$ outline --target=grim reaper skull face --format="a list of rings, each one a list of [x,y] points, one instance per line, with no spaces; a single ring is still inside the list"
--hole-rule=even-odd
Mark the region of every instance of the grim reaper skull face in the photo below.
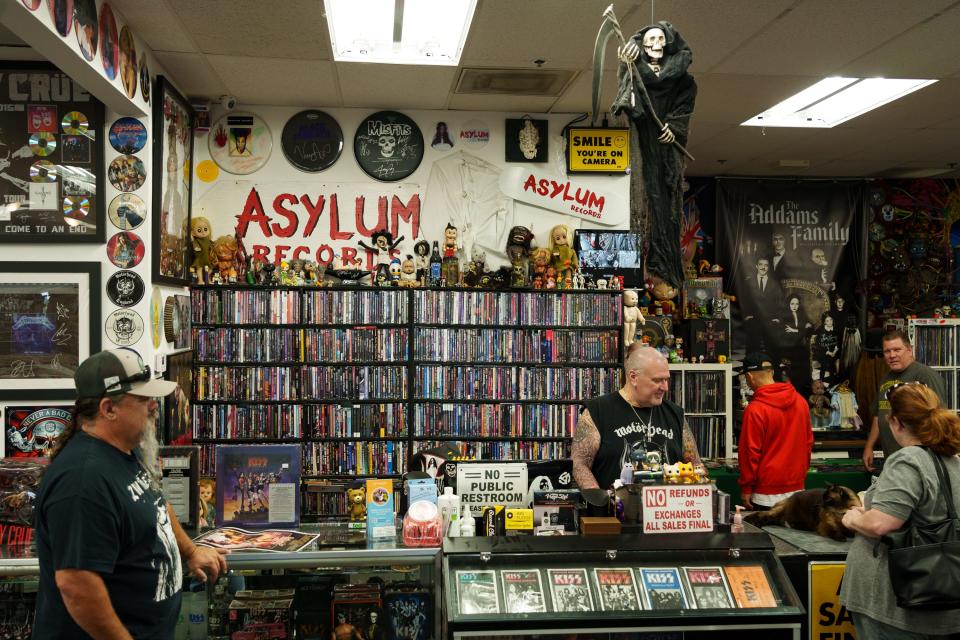
[[[658,64],[663,56],[663,49],[666,43],[665,35],[662,29],[656,27],[650,29],[644,33],[642,43],[643,49],[650,61]]]
[[[389,158],[394,155],[396,146],[396,137],[392,135],[382,135],[379,139],[378,144],[380,148],[382,157]]]
[[[34,426],[33,435],[34,449],[38,451],[45,451],[51,448],[56,438],[62,433],[63,427],[61,423],[51,420],[46,420]]]

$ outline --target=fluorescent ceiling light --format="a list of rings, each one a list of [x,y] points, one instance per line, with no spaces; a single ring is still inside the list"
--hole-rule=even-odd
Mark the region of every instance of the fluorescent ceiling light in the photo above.
[[[458,66],[478,0],[323,0],[335,61]]]
[[[769,109],[743,122],[741,126],[783,127],[831,128],[931,84],[937,80],[914,79],[854,78],[831,77],[820,81]]]

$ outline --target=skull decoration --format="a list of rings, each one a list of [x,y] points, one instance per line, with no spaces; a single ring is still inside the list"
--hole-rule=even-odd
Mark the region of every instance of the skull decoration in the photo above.
[[[131,278],[122,278],[117,281],[117,286],[118,290],[122,295],[127,296],[133,293],[135,286],[135,281]]]
[[[881,213],[884,221],[888,222],[892,222],[894,220],[895,212],[893,205],[889,204],[884,204],[881,209]]]
[[[34,450],[44,452],[52,447],[57,437],[59,437],[64,429],[64,425],[60,422],[53,420],[45,420],[34,426],[33,435]]]
[[[392,158],[396,150],[396,137],[392,135],[382,135],[379,139],[378,143],[382,157],[387,158]]]
[[[519,142],[519,147],[524,157],[528,160],[533,160],[537,155],[537,148],[540,141],[539,132],[530,119],[525,119],[524,124],[518,134]]]
[[[643,49],[648,59],[654,64],[658,64],[663,56],[663,50],[666,43],[666,38],[663,30],[658,27],[654,27],[644,32],[642,43]]]
[[[116,319],[114,326],[115,333],[123,340],[130,340],[134,333],[134,323],[132,318],[126,317],[121,317]]]

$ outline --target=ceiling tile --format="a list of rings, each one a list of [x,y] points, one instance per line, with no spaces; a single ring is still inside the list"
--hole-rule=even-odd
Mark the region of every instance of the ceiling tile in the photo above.
[[[329,34],[323,12],[323,0],[285,0],[281,3],[245,0],[166,0],[177,15],[184,16],[183,25],[202,52],[210,54],[315,60],[331,60]]]
[[[213,98],[230,93],[227,87],[203,55],[195,53],[155,52],[155,56],[164,69],[151,70],[158,74],[165,72],[175,83],[181,92],[190,97]]]
[[[795,4],[791,11],[776,21],[715,67],[713,71],[727,73],[775,75],[786,71],[792,74],[819,77],[829,75],[876,48],[878,44],[894,38],[951,4],[954,0],[926,0],[922,2],[903,2],[899,0],[882,0],[851,2],[837,2],[833,0],[805,0]]]
[[[551,97],[520,96],[484,95],[472,94],[459,94],[451,96],[449,108],[456,110],[479,111],[488,111],[503,112],[508,111],[538,113],[545,113],[550,112],[550,107],[556,99]]]
[[[697,121],[731,124],[739,124],[776,104],[811,84],[810,79],[802,76],[788,75],[742,75],[720,74],[701,74],[695,76],[698,88],[694,117]]]
[[[342,91],[343,106],[354,107],[420,109],[444,109],[458,72],[457,67],[437,66],[417,66],[337,62],[335,66]]]
[[[111,4],[125,23],[130,25],[136,36],[145,42],[149,48],[155,52],[163,51],[194,52],[197,48],[185,27],[185,23],[193,20],[193,12],[180,13],[173,10],[170,4],[162,0],[147,2],[140,0],[111,0]]]
[[[237,97],[241,103],[256,105],[322,106],[343,106],[332,63],[326,61],[224,56],[208,55],[207,59],[226,85],[228,93]]]

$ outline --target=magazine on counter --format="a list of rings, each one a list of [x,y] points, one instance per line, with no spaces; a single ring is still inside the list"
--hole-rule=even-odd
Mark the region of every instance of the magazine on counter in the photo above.
[[[507,613],[546,613],[546,608],[542,582],[539,570],[534,569],[530,570],[502,570],[500,573],[503,587],[504,601]]]
[[[595,568],[594,573],[598,591],[602,611],[634,611],[642,609],[632,571],[628,568]]]
[[[465,615],[472,614],[500,614],[500,608],[495,571],[489,570],[467,571],[461,570],[456,572],[456,582],[460,613]]]
[[[672,567],[658,567],[654,568],[638,568],[639,580],[646,597],[646,603],[649,608],[655,610],[684,609],[688,607],[683,589],[679,569]]]
[[[725,608],[733,608],[733,604],[723,572],[720,567],[684,567],[684,572],[691,590],[693,600],[697,608],[702,609]]]
[[[554,612],[570,612],[593,611],[594,607],[589,585],[586,568],[572,568],[570,569],[548,569],[548,575]]]
[[[251,531],[230,527],[222,527],[202,534],[194,539],[194,543],[220,549],[251,551],[284,552],[295,552],[303,549],[315,541],[320,535],[291,530],[274,529]]]

